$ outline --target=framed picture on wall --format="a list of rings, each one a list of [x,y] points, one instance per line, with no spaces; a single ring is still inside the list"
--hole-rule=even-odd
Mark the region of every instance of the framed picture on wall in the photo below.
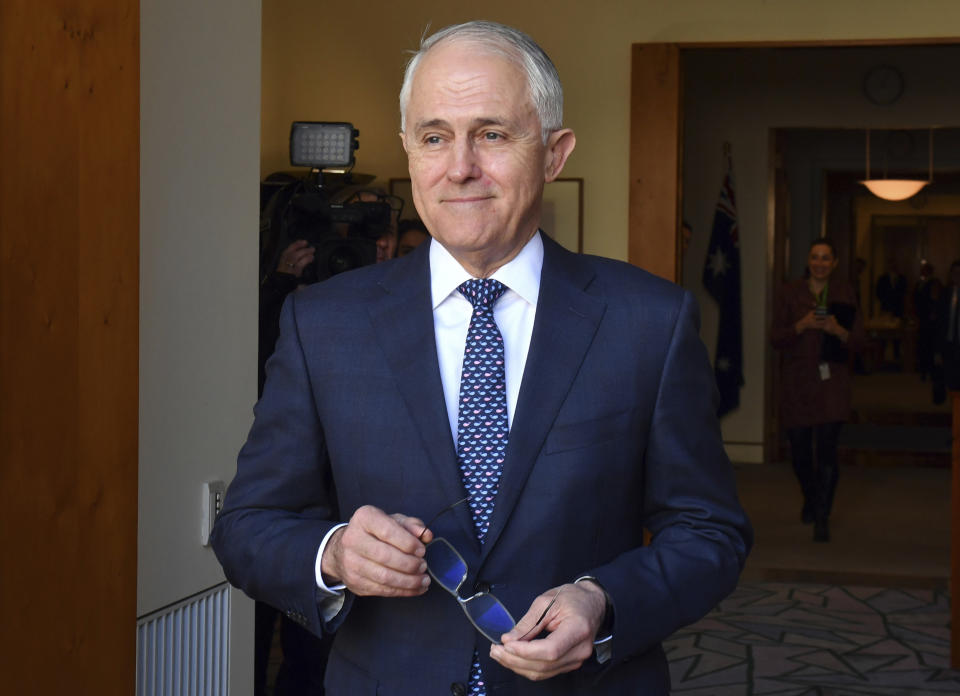
[[[545,233],[570,251],[582,252],[583,201],[583,178],[561,178],[545,185],[541,221],[541,227]],[[388,184],[390,194],[401,198],[404,202],[401,219],[409,219],[418,217],[414,206],[410,178],[390,178]]]

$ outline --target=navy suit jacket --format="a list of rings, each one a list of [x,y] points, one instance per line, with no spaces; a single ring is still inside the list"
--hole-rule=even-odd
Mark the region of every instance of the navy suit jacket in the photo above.
[[[579,670],[535,684],[489,660],[487,641],[475,631],[455,600],[435,583],[422,597],[395,599],[347,596],[344,610],[326,626],[318,609],[315,570],[316,550],[327,531],[365,504],[427,519],[464,495],[445,406],[436,354],[426,244],[404,258],[347,273],[290,295],[284,307],[277,349],[268,364],[266,387],[211,539],[229,580],[254,597],[278,607],[316,633],[337,630],[326,674],[329,696],[373,694],[448,694],[452,685],[466,683],[474,649],[479,650],[489,694],[667,694],[670,682],[660,640],[701,617],[734,588],[753,537],[737,498],[732,470],[723,448],[717,419],[715,379],[700,339],[696,304],[687,291],[625,263],[571,253],[544,237],[544,259],[536,317],[493,516],[484,546],[475,539],[469,508],[463,504],[431,525],[460,551],[471,569],[462,594],[488,587],[519,619],[539,593],[583,575],[595,575],[611,597],[616,615],[611,660],[602,666],[592,659]],[[643,528],[652,532],[652,542],[644,547]]]

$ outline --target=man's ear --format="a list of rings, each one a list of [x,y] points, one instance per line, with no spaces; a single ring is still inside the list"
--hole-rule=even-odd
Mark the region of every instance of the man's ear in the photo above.
[[[554,131],[548,138],[546,146],[545,169],[545,182],[548,183],[556,179],[560,174],[568,158],[573,151],[576,143],[576,136],[571,128]]]
[[[407,145],[405,132],[402,131],[398,133],[398,134],[401,140],[402,146],[405,152],[407,152]]]

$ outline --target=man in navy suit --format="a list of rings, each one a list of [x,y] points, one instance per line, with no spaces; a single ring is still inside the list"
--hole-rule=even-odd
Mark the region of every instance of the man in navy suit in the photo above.
[[[433,239],[401,259],[340,275],[290,296],[282,312],[281,333],[249,437],[212,537],[229,581],[318,633],[337,631],[325,679],[328,694],[668,694],[670,677],[660,642],[680,627],[698,619],[734,588],[752,540],[718,430],[715,381],[698,334],[698,313],[689,292],[627,264],[568,252],[538,230],[543,186],[559,175],[576,142],[572,131],[562,127],[562,90],[552,62],[528,36],[499,24],[474,22],[445,29],[427,39],[408,66],[401,95],[402,143],[408,155],[415,205]],[[433,517],[465,496],[457,443],[461,366],[473,307],[456,288],[471,278],[493,278],[507,288],[492,309],[503,342],[508,441],[481,542],[470,503]],[[441,537],[459,552],[467,568],[459,597],[494,595],[518,621],[514,629],[488,640],[474,628],[458,601],[427,572],[426,545]]]

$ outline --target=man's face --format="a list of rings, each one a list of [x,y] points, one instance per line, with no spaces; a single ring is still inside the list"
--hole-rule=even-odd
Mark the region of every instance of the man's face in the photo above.
[[[380,263],[395,257],[398,241],[398,236],[395,226],[392,230],[380,236],[376,242],[376,263]]]
[[[542,141],[539,119],[530,98],[525,74],[514,62],[464,41],[437,45],[424,56],[415,75],[406,114],[406,130],[401,136],[408,157],[414,203],[429,231],[472,274],[485,277],[515,256],[539,226],[543,184],[556,178],[576,141],[571,130],[554,131],[545,146]]]
[[[425,242],[429,239],[429,235],[424,231],[419,229],[411,228],[402,233],[399,237],[397,252],[398,257],[404,256],[413,251],[416,247]]]

